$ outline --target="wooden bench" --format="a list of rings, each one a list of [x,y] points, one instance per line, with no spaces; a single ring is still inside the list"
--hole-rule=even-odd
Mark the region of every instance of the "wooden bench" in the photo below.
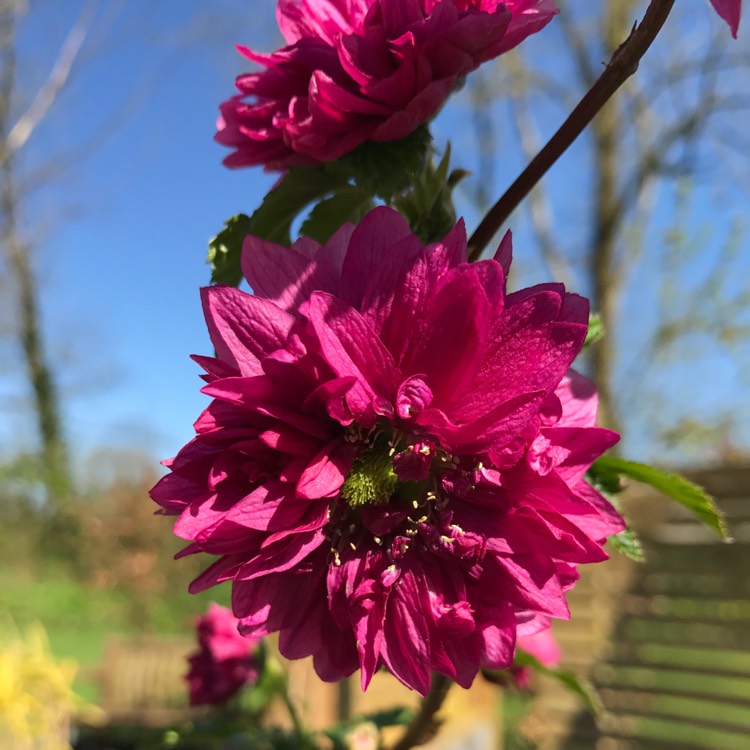
[[[100,705],[111,723],[129,723],[147,726],[166,726],[189,716],[187,685],[184,678],[188,668],[185,656],[196,648],[191,639],[146,637],[135,638],[113,637],[106,642],[102,665],[99,670]]]

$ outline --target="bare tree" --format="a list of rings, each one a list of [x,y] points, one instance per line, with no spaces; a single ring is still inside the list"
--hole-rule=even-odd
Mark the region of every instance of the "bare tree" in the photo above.
[[[675,315],[688,313],[680,306],[659,309],[660,324],[634,352],[624,352],[620,328],[622,306],[631,289],[632,274],[642,258],[644,242],[665,244],[646,228],[661,186],[668,181],[691,179],[697,184],[717,172],[709,167],[730,150],[735,169],[745,140],[728,125],[733,114],[747,110],[750,100],[745,95],[749,62],[747,55],[693,22],[695,39],[681,46],[670,44],[668,27],[641,69],[605,106],[576,146],[576,181],[587,184],[587,200],[555,191],[554,181],[546,178],[525,201],[530,224],[541,258],[554,276],[587,291],[608,335],[589,352],[591,370],[600,390],[602,420],[616,429],[635,415],[634,396],[623,389],[622,372],[637,377],[638,360],[655,361],[655,349],[674,348],[682,335],[699,327],[730,340],[726,333],[746,299],[735,294],[731,306],[722,300],[709,312],[703,304],[680,322]],[[528,45],[500,63],[489,87],[487,76],[469,82],[468,89],[478,141],[515,143],[528,161],[554,128],[549,114],[540,118],[537,113],[559,102],[564,108],[590,88],[601,72],[602,64],[627,37],[641,9],[639,0],[616,0],[584,6],[562,0],[560,14],[555,21],[557,38],[548,38],[545,57],[529,57]],[[705,279],[700,292],[716,301],[723,296],[716,288],[738,258],[719,249],[710,279]],[[487,118],[488,102],[500,95],[510,101],[512,128],[502,127],[508,110],[494,107],[494,118]],[[576,216],[574,237],[560,229],[550,206],[569,217]],[[673,267],[661,278],[664,286],[676,283]],[[668,55],[658,55],[659,46],[668,46]],[[486,183],[474,198],[483,201]],[[492,173],[484,165],[482,178]]]
[[[1,244],[11,279],[11,291],[14,297],[17,325],[16,333],[32,392],[39,436],[42,478],[51,499],[64,495],[72,488],[68,454],[55,376],[46,349],[40,322],[40,306],[31,248],[23,239],[20,227],[19,212],[23,196],[19,194],[15,165],[19,153],[51,108],[67,81],[85,35],[85,23],[83,19],[74,26],[64,44],[48,78],[26,110],[14,121],[17,76],[16,55],[16,17],[20,4],[11,0],[4,0],[0,5],[0,220],[2,228]]]

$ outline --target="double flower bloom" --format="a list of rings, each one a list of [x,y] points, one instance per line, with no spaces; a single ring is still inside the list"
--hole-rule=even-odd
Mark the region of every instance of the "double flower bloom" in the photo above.
[[[569,368],[587,335],[588,303],[555,283],[506,294],[509,242],[504,243],[497,259],[467,264],[465,232],[461,223],[440,243],[424,247],[397,212],[378,207],[355,226],[344,226],[322,247],[305,238],[288,249],[249,237],[244,250],[244,271],[255,295],[220,286],[204,290],[204,308],[217,358],[196,358],[206,371],[204,392],[214,399],[195,424],[197,435],[168,465],[171,471],[152,492],[168,514],[180,514],[174,532],[191,543],[185,553],[205,552],[220,558],[192,584],[193,592],[232,579],[234,612],[244,633],[258,637],[279,630],[281,654],[293,659],[311,655],[321,678],[334,681],[361,668],[363,687],[383,664],[410,688],[426,693],[433,669],[468,687],[480,667],[503,669],[512,663],[516,634],[545,629],[552,617],[567,617],[564,593],[577,580],[576,565],[606,559],[601,543],[624,527],[618,514],[582,477],[593,460],[617,440],[617,434],[595,426],[596,396],[592,384]]]

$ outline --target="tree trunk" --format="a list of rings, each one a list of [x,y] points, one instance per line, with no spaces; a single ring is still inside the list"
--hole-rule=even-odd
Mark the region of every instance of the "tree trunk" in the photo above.
[[[8,147],[7,137],[10,130],[11,107],[15,81],[15,11],[12,3],[4,2],[0,6],[0,214],[2,221],[2,246],[7,258],[16,297],[17,334],[33,396],[39,438],[43,480],[51,502],[55,503],[71,490],[71,481],[67,447],[62,426],[59,401],[54,375],[47,358],[41,329],[38,291],[29,251],[21,240],[18,223],[18,200],[14,171],[13,156]]]
[[[613,391],[613,378],[616,350],[617,302],[617,283],[614,272],[616,247],[621,216],[618,202],[619,190],[618,177],[622,114],[620,97],[614,96],[603,108],[592,124],[592,135],[594,143],[593,184],[594,221],[589,254],[589,272],[592,283],[592,307],[600,315],[605,332],[604,338],[591,348],[592,376],[599,390],[599,423],[619,431],[620,420]],[[612,2],[607,4],[603,20],[603,35],[609,52],[615,49],[628,34],[633,2]]]

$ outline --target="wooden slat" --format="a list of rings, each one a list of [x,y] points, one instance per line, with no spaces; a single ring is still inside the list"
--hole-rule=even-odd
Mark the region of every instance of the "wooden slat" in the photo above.
[[[639,644],[620,642],[613,651],[613,661],[626,659],[628,663],[637,663],[652,667],[667,666],[679,667],[699,671],[704,670],[709,672],[750,675],[750,652],[727,650],[719,648],[700,648],[649,643]]]
[[[750,629],[733,627],[720,623],[688,623],[671,620],[662,620],[655,618],[641,618],[631,617],[622,623],[622,633],[624,637],[636,642],[649,642],[688,646],[702,646],[743,650],[750,650]]]
[[[601,692],[602,699],[608,710],[617,715],[641,714],[645,715],[689,719],[705,726],[743,733],[750,733],[750,714],[744,701],[731,702],[724,699],[696,698],[689,696],[639,691],[606,689]]]
[[[613,561],[583,571],[580,585],[570,598],[572,621],[554,629],[564,653],[570,653],[569,666],[590,677],[600,691],[605,712],[597,731],[594,720],[579,709],[564,716],[566,703],[557,699],[559,687],[544,688],[547,692],[536,700],[536,727],[543,725],[544,710],[552,718],[550,731],[533,737],[540,750],[750,750],[750,468],[696,474],[692,478],[716,496],[737,542],[727,546],[697,523],[689,513],[673,504],[660,521],[646,497],[640,502],[651,525],[641,528],[648,559],[643,566],[627,562],[608,568]]]
[[[635,747],[652,749],[661,746],[660,741],[666,740],[685,750],[696,748],[703,750],[748,750],[748,737],[745,733],[740,734],[730,730],[722,730],[698,725],[694,722],[687,722],[683,720],[673,720],[661,717],[632,715],[614,721],[607,729],[611,733],[639,739]],[[645,740],[649,745],[639,744]]]

